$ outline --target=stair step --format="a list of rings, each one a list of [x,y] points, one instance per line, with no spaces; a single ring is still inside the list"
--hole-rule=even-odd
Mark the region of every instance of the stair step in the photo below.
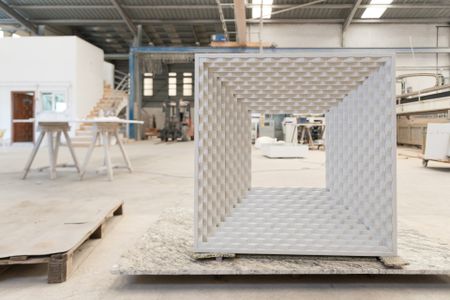
[[[92,137],[93,134],[91,130],[76,130],[76,134],[77,138],[79,136],[87,137],[86,136]]]
[[[116,100],[120,99],[124,97],[124,95],[105,95],[101,98],[103,99],[107,99]]]
[[[120,104],[123,103],[124,99],[128,97],[128,95],[125,91],[121,91],[114,89],[111,85],[104,83],[103,90],[103,96],[99,100],[92,108],[87,115],[87,118],[95,118],[99,116],[101,111],[103,110],[109,114],[109,112],[113,112],[114,114],[118,113],[117,109]],[[92,125],[84,123],[82,123],[76,133],[76,136],[83,138],[92,136]],[[79,141],[76,142],[79,143]]]
[[[76,136],[72,138],[72,141],[75,142],[79,143],[81,142],[85,142],[90,143],[92,140],[92,136]]]

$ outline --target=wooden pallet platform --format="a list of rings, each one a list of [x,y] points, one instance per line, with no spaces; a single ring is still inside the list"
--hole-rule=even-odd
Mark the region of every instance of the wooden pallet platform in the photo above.
[[[62,201],[58,203],[37,203],[22,202],[12,206],[0,215],[0,228],[10,227],[13,223],[19,229],[15,233],[13,238],[4,237],[0,242],[0,268],[4,269],[10,266],[15,265],[48,264],[48,283],[61,283],[67,280],[75,269],[74,262],[74,256],[78,255],[81,246],[89,239],[102,239],[104,226],[111,217],[123,215],[123,201],[81,201],[75,204],[68,202]],[[36,216],[33,220],[32,216],[36,210],[45,211],[43,215]],[[8,216],[8,210],[16,210],[16,214]],[[17,214],[23,218],[16,218]],[[21,242],[12,245],[15,241]],[[23,216],[31,216],[29,219]]]

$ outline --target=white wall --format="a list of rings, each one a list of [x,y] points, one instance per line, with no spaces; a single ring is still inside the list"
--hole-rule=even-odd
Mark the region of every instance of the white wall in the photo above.
[[[114,87],[114,73],[115,67],[112,63],[106,62],[104,62],[103,67],[103,79],[106,84],[108,84],[112,87]]]
[[[76,103],[75,110],[75,118],[85,118],[98,101],[103,97],[103,80],[104,54],[102,50],[78,38],[76,40],[76,55],[75,59],[76,65],[76,79],[74,83],[74,103]]]
[[[351,24],[348,28],[344,36],[344,46],[347,47],[436,47],[436,25],[422,24]],[[448,46],[448,30],[440,29],[440,46]]]
[[[396,47],[437,47],[436,24],[351,24],[345,33],[343,43],[344,47],[371,47],[375,48]],[[342,26],[338,24],[264,24],[261,37],[263,41],[275,43],[280,48],[298,47],[303,48],[325,47],[337,48],[342,46]],[[397,74],[424,72],[436,72],[436,54],[397,54]],[[412,86],[414,90],[428,87],[434,84],[433,79],[416,78],[407,80],[407,86]],[[439,70],[448,80],[449,76],[450,62],[448,54],[439,54],[438,60]],[[450,28],[439,28],[439,47],[449,47]],[[251,41],[258,41],[259,25],[253,24],[248,26],[248,36]]]
[[[436,24],[351,24],[348,28],[344,36],[344,47],[410,47],[411,45],[415,47],[432,47],[436,46]],[[262,34],[262,40],[276,43],[278,47],[341,47],[342,27],[340,24],[264,24]],[[440,28],[439,46],[444,47],[449,45],[449,28]],[[255,24],[248,25],[248,36],[251,41],[258,41],[259,26]]]
[[[65,93],[68,104],[68,109],[63,115],[69,118],[76,118],[85,117],[84,113],[92,107],[102,96],[103,86],[103,51],[73,36],[66,36],[62,37],[23,37],[18,39],[8,38],[0,39],[0,128],[7,129],[6,139],[10,139],[11,129],[11,91],[26,91],[35,92],[35,116],[39,117],[42,105],[39,96],[40,92],[47,91],[61,91]]]
[[[36,116],[40,113],[42,104],[39,100],[38,95],[40,91],[51,90],[65,91],[68,98],[69,107],[72,101],[71,97],[75,75],[75,62],[73,58],[75,54],[75,39],[72,37],[26,37],[18,39],[8,38],[0,39],[0,127],[7,130],[6,139],[10,139],[12,118],[11,113],[11,91],[30,91],[35,92],[36,104],[35,102]]]
[[[277,47],[281,48],[294,47],[306,48],[313,47],[340,47],[341,35],[341,27],[333,24],[303,24],[299,25],[283,24],[264,24],[262,32],[262,40],[275,43]],[[259,35],[259,25],[250,25],[248,28],[248,38],[252,41],[258,41]]]

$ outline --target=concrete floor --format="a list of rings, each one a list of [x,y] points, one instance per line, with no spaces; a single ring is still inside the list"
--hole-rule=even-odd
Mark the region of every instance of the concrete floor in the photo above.
[[[132,175],[123,170],[116,171],[114,182],[107,182],[106,177],[95,174],[95,167],[101,165],[101,149],[97,149],[85,181],[80,182],[76,174],[69,170],[60,170],[57,180],[49,181],[47,173],[32,172],[26,182],[19,179],[25,161],[31,151],[29,147],[17,146],[0,153],[0,201],[10,202],[23,200],[38,201],[49,198],[78,200],[95,197],[119,198],[125,200],[125,215],[109,222],[103,239],[88,242],[85,247],[92,250],[67,282],[54,285],[46,284],[46,266],[15,266],[0,274],[0,299],[27,299],[31,298],[52,299],[194,299],[208,298],[223,299],[235,298],[246,299],[297,299],[302,296],[311,299],[425,299],[450,299],[450,276],[304,276],[292,277],[284,276],[196,277],[138,277],[111,275],[110,270],[122,253],[136,241],[157,218],[164,209],[172,207],[192,208],[193,202],[193,143],[155,144],[150,141],[126,145],[135,170]],[[398,211],[401,219],[399,226],[405,224],[450,245],[448,230],[450,223],[450,165],[430,162],[428,169],[422,168],[420,159],[398,156]],[[264,158],[256,151],[253,156],[253,174],[254,184],[260,186],[324,186],[324,153],[314,151],[308,159],[273,160]],[[39,155],[35,166],[46,165],[47,153],[44,148]],[[67,149],[61,149],[62,161],[68,159]],[[78,158],[84,158],[85,149],[77,149]],[[113,159],[120,160],[119,150],[114,148]]]

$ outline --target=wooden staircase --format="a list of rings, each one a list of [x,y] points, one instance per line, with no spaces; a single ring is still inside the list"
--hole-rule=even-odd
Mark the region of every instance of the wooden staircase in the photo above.
[[[85,118],[88,119],[95,118],[101,116],[117,116],[128,98],[128,94],[124,91],[115,90],[109,84],[105,84],[104,87],[103,96],[96,104],[91,110]],[[88,147],[91,142],[93,137],[92,124],[86,123],[81,123],[79,129],[77,129],[74,137],[72,137],[72,143],[74,147]],[[123,138],[124,143],[126,138]]]

